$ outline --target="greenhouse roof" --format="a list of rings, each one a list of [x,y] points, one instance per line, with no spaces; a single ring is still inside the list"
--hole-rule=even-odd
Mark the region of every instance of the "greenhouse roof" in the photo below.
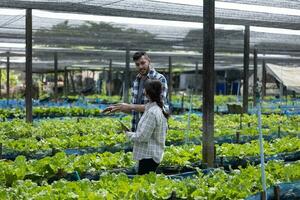
[[[0,7],[17,8],[29,8],[46,10],[70,12],[103,15],[127,17],[134,17],[182,21],[199,22],[203,21],[202,15],[203,11],[202,1],[191,1],[191,4],[179,3],[184,1],[152,0],[50,0],[2,0],[0,3]],[[295,0],[271,0],[267,2],[262,1],[248,0],[245,1],[241,0],[227,0],[223,1],[216,1],[216,23],[225,24],[233,24],[257,26],[286,28],[293,29],[300,29],[300,24],[299,23],[300,19],[299,12],[293,16],[292,11],[297,12],[297,9],[300,9],[299,1]],[[277,8],[276,12],[271,12],[272,9],[266,9],[269,7],[273,7]]]
[[[168,67],[168,56],[173,56],[173,65],[188,66],[194,66],[199,61],[201,69],[202,57],[201,58],[203,34],[202,25],[202,1],[189,1],[190,4],[184,4],[174,0],[163,0],[159,1],[151,0],[78,0],[74,1],[60,0],[1,0],[0,8],[31,8],[40,10],[33,10],[33,51],[35,58],[32,67],[37,69],[45,67],[50,70],[53,66],[53,52],[58,52],[60,68],[82,65],[88,68],[108,66],[109,59],[113,60],[114,66],[125,67],[125,50],[127,46],[131,51],[142,50],[153,52],[159,52],[160,55],[151,55],[152,61],[159,66]],[[300,1],[290,0],[282,1],[276,0],[266,1],[244,0],[218,0],[216,4],[216,24],[215,49],[216,53],[221,53],[221,57],[216,56],[216,68],[223,68],[242,67],[243,63],[242,57],[244,40],[244,25],[251,25],[250,42],[251,48],[257,48],[261,59],[265,55],[269,62],[276,64],[293,64],[297,62],[300,51]],[[14,12],[7,11],[0,12],[0,48],[1,64],[5,61],[6,52],[10,52],[10,57],[25,53],[25,11],[12,9]],[[24,64],[19,63],[14,66],[24,68]],[[49,65],[41,64],[48,61]],[[194,52],[192,56],[187,52]],[[174,21],[161,21],[163,20],[176,20]],[[276,55],[271,57],[267,55]],[[13,68],[13,59],[11,59]]]

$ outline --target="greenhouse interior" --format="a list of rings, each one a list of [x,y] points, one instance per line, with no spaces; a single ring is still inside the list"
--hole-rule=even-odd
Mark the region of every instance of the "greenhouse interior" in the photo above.
[[[0,199],[129,199],[146,200],[150,199],[265,200],[300,200],[300,0],[185,0],[0,0]]]

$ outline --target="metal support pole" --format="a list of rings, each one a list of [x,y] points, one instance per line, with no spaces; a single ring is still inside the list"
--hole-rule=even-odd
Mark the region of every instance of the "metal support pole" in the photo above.
[[[58,85],[57,87],[58,76],[57,72],[58,68],[58,63],[57,52],[55,52],[54,55],[54,95],[56,99],[58,95]]]
[[[44,73],[41,73],[41,96],[43,92],[44,82]]]
[[[112,59],[110,59],[109,62],[109,68],[108,81],[109,86],[108,84],[109,87],[107,88],[109,89],[108,94],[110,97],[112,94]]]
[[[30,9],[26,9],[26,90],[26,96],[25,100],[26,108],[26,122],[31,123],[32,123],[32,10]]]
[[[67,96],[68,92],[68,76],[67,67],[65,67],[64,70],[64,96]]]
[[[247,24],[247,26],[245,26],[244,37],[244,65],[243,82],[243,111],[244,113],[248,113],[248,93],[249,85],[248,81],[249,75],[249,62],[250,40],[250,28]]]
[[[172,79],[173,79],[172,74],[172,58],[173,57],[169,56],[169,89],[168,87],[169,93],[169,101],[171,104],[172,100],[172,94],[173,86],[172,88],[173,84]]]
[[[198,77],[199,79],[199,65],[198,60],[195,64],[195,83],[197,83],[197,79]],[[198,84],[196,84],[196,86],[195,91],[197,95],[199,93],[199,89]]]
[[[253,81],[253,105],[256,106],[256,96],[255,92],[257,89],[257,50],[255,47],[254,52],[254,57],[253,64],[254,62]]]
[[[7,100],[7,104],[9,103],[10,93],[10,80],[9,82],[10,76],[10,72],[9,74],[10,70],[10,60],[9,53],[7,53],[7,63],[6,72],[6,76],[7,80],[6,81],[6,86]]]
[[[259,138],[260,152],[261,168],[262,180],[263,192],[264,190],[263,196],[264,196],[266,200],[267,198],[266,182],[265,169],[264,151],[263,141],[262,130],[262,125],[261,108],[261,97],[260,99],[261,93],[261,86],[259,86],[255,92],[257,97],[258,97],[257,112],[258,122]]]
[[[81,88],[80,89],[81,92],[84,86],[83,79],[83,71],[81,67],[80,69],[80,79],[79,84]]]
[[[0,98],[2,98],[2,89],[1,91],[2,79],[1,81],[2,77],[2,70],[0,68]]]
[[[267,80],[266,69],[266,65],[265,60],[263,60],[262,69],[262,97],[263,99],[266,95],[266,80],[267,82],[266,78]]]
[[[74,79],[74,71],[70,71],[69,75],[70,73],[70,78],[72,86],[73,93],[75,94],[76,92],[75,84]]]
[[[214,57],[214,46],[215,26],[214,28],[215,22],[215,2],[210,0],[204,0],[203,3],[203,119],[202,117],[203,123],[203,147],[202,154],[204,163],[207,163],[208,167],[214,167],[214,104],[215,82]]]
[[[284,94],[283,93],[284,87],[282,82],[280,82],[280,100],[282,104],[283,96]]]
[[[130,79],[129,75],[131,74],[129,74],[130,68],[130,52],[128,46],[126,49],[126,64],[124,74],[125,83],[124,84],[124,88],[123,99],[125,103],[128,103],[129,101],[129,88],[130,82],[129,78]]]

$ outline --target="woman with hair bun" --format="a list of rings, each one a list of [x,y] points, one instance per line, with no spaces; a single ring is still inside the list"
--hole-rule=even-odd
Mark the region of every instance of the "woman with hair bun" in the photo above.
[[[138,124],[135,132],[126,132],[126,134],[130,140],[134,142],[133,149],[133,155],[134,159],[138,161],[138,175],[146,174],[152,171],[155,172],[157,168],[163,157],[165,146],[166,135],[167,129],[167,119],[169,115],[164,109],[162,98],[162,83],[158,80],[154,80],[148,79],[145,83],[144,88],[144,92],[146,96],[150,101],[145,106],[145,111],[142,116]]]

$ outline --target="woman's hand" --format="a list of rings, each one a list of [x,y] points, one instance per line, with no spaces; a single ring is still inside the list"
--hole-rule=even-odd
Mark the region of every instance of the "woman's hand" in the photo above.
[[[108,107],[101,112],[104,113],[110,113],[119,112],[130,113],[132,110],[133,106],[132,104],[122,103],[118,103],[120,104],[115,104]]]

